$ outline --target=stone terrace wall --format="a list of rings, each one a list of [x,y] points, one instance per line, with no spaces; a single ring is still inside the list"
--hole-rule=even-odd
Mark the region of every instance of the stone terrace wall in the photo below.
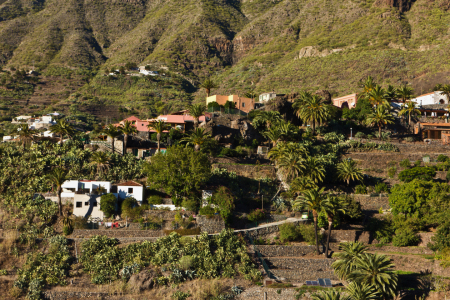
[[[241,233],[240,232],[244,234],[248,231],[248,235],[253,239],[260,238],[268,238],[271,234],[279,232],[279,225],[272,225],[270,226],[257,228],[244,230],[238,230],[234,231],[237,233]],[[303,224],[304,224],[308,221],[305,220],[299,220],[297,221],[291,222],[296,225]]]
[[[335,281],[337,278],[334,274],[333,269],[330,267],[334,260],[330,259],[305,259],[283,258],[275,258],[270,260],[269,265],[273,265],[270,268],[270,272],[274,275],[280,278],[284,278],[289,281],[303,282],[307,280],[316,280],[319,278],[329,278]],[[273,267],[280,267],[279,269],[271,268]]]
[[[104,235],[110,238],[134,238],[157,237],[161,237],[165,235],[162,230],[129,230],[113,229],[101,230],[91,229],[93,230],[85,229],[75,229],[71,236],[73,238],[88,238],[97,235]]]
[[[295,245],[290,246],[278,245],[257,245],[256,247],[263,257],[295,257],[309,255],[315,255],[315,246],[303,245]]]
[[[93,299],[110,299],[111,295],[107,293],[85,292],[57,292],[47,291],[43,293],[43,298],[47,300],[59,300],[86,299],[84,298]],[[117,300],[122,299],[127,299],[126,297],[120,298],[115,297],[113,298]]]
[[[433,251],[425,247],[405,247],[385,246],[379,247],[373,246],[369,246],[368,251],[375,252],[399,253],[412,254],[433,254]]]
[[[390,208],[389,201],[389,197],[372,197],[369,195],[365,195],[353,194],[355,195],[351,195],[355,200],[361,204],[362,208],[362,210],[374,211],[378,211],[381,207],[385,210],[391,209]]]
[[[225,227],[225,223],[223,219],[219,216],[214,216],[216,217],[209,218],[206,216],[197,216],[197,217],[196,221],[199,226],[200,227],[202,232],[207,232],[208,234],[217,233],[221,232]]]
[[[276,171],[275,167],[271,166],[261,165],[245,165],[223,164],[213,164],[212,167],[215,168],[226,169],[230,172],[235,172],[237,175],[254,179],[264,178],[267,177],[272,179],[276,179]]]

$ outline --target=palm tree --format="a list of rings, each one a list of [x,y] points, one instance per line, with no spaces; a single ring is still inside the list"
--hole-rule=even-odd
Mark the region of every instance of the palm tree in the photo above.
[[[417,105],[416,103],[412,101],[408,101],[399,112],[399,115],[408,115],[408,126],[410,125],[411,121],[411,115],[415,115],[419,114],[420,115],[421,113],[419,109],[417,109]]]
[[[327,120],[329,117],[329,105],[322,103],[322,99],[317,95],[313,95],[308,99],[306,99],[305,103],[296,110],[297,116],[304,122],[312,122],[313,135],[315,131],[316,122],[320,123]]]
[[[67,171],[63,168],[57,167],[58,168],[54,168],[47,176],[47,179],[51,184],[56,186],[58,201],[59,215],[62,216],[62,209],[61,194],[62,190],[61,186],[66,180],[67,175]]]
[[[278,163],[278,167],[280,171],[284,176],[287,182],[288,181],[289,181],[295,177],[296,177],[303,173],[303,171],[305,167],[303,163],[304,160],[301,154],[296,152],[288,152],[290,153],[286,153],[279,158]]]
[[[331,265],[335,272],[338,277],[342,280],[346,280],[349,275],[356,269],[356,259],[364,254],[367,250],[367,246],[359,242],[345,242],[340,244],[339,249],[343,252],[334,253],[333,257],[337,259]]]
[[[389,103],[386,97],[386,91],[381,87],[377,85],[367,93],[367,96],[372,105],[383,105],[387,107],[389,107]]]
[[[254,123],[265,123],[268,130],[269,129],[270,129],[272,125],[274,125],[280,122],[282,118],[281,117],[280,113],[277,111],[261,111],[263,112],[259,112],[253,120]]]
[[[329,195],[325,200],[323,206],[325,211],[327,215],[328,223],[328,231],[327,240],[326,244],[325,257],[328,257],[329,244],[333,223],[334,218],[339,212],[344,213],[345,213],[344,205],[343,204],[338,197]]]
[[[210,93],[211,89],[215,88],[219,87],[218,86],[215,82],[210,79],[206,79],[201,85],[200,87],[205,89],[207,95],[207,99],[210,95]]]
[[[198,127],[199,119],[204,113],[206,109],[206,107],[202,104],[196,104],[194,105],[190,105],[188,108],[189,113],[194,119],[194,128],[196,129]]]
[[[19,127],[18,135],[19,137],[18,139],[22,142],[23,148],[24,150],[25,148],[25,143],[28,141],[33,140],[34,136],[35,133],[36,135],[36,131],[29,128],[28,124],[21,124]]]
[[[385,98],[390,102],[397,100],[398,96],[398,91],[394,86],[390,85],[389,85],[385,92]]]
[[[249,98],[253,100],[259,95],[257,94],[252,90],[253,91],[246,92],[244,95],[244,97]]]
[[[69,138],[72,137],[74,135],[75,131],[72,125],[69,123],[64,119],[61,119],[57,120],[55,125],[54,125],[50,128],[51,132],[56,134],[60,135],[60,143],[62,146],[63,142],[63,138],[66,134]]]
[[[157,135],[157,150],[159,153],[160,149],[160,141],[162,132],[167,129],[167,125],[164,120],[159,120],[151,122],[148,125],[149,130],[150,128],[156,131]]]
[[[303,176],[299,176],[294,179],[291,183],[289,188],[289,192],[293,195],[299,195],[303,193],[305,191],[311,189],[317,188],[317,185],[312,181],[311,181],[309,177]]]
[[[405,85],[404,85],[399,88],[398,87],[397,94],[398,98],[400,98],[401,99],[403,103],[407,103],[405,102],[413,97],[413,90],[412,88]]]
[[[348,277],[349,280],[361,285],[362,284],[366,284],[375,287],[376,291],[386,296],[395,296],[398,281],[398,277],[393,271],[394,265],[389,257],[381,254],[376,254],[366,253],[356,258],[355,269]]]
[[[106,152],[97,151],[93,153],[90,159],[90,165],[95,166],[96,166],[97,171],[97,175],[98,175],[102,174],[104,170],[108,169],[110,165],[110,160]]]
[[[210,138],[210,134],[205,132],[205,128],[196,128],[190,135],[180,140],[187,143],[186,145],[193,144],[194,146],[195,151],[200,151],[201,147],[205,141],[209,138]]]
[[[323,181],[325,174],[325,169],[323,163],[323,161],[319,158],[312,156],[308,156],[304,161],[303,163],[305,167],[303,174],[308,177],[316,184],[317,184]]]
[[[124,155],[126,152],[127,148],[127,144],[129,135],[137,133],[137,131],[136,127],[132,124],[132,122],[128,120],[125,120],[124,124],[120,127],[120,129],[124,135]]]
[[[121,133],[120,129],[113,125],[114,124],[110,124],[103,130],[106,135],[111,138],[112,142],[111,143],[112,153],[116,152],[115,151],[115,138],[122,134]]]
[[[365,81],[360,83],[360,87],[364,90],[359,94],[359,98],[361,99],[368,98],[368,94],[375,88],[376,84],[374,81],[373,77],[370,76],[369,75]]]
[[[285,141],[291,139],[297,134],[298,130],[291,122],[279,122],[277,128],[279,131],[281,135],[281,139]]]
[[[369,126],[378,126],[379,130],[379,136],[381,140],[381,130],[383,126],[388,124],[392,124],[394,123],[394,119],[392,115],[386,107],[382,105],[378,105],[380,106],[377,106],[374,112],[372,112],[368,117],[367,115],[366,124]]]
[[[440,95],[444,95],[446,96],[448,101],[450,101],[450,85],[448,84],[444,84],[446,85],[442,85],[440,89]]]
[[[313,215],[315,232],[316,246],[317,254],[321,253],[319,252],[319,244],[317,230],[317,225],[318,213],[323,209],[323,203],[327,196],[324,193],[324,188],[320,189],[318,187],[313,189],[303,192],[303,196],[298,197],[294,202],[293,206],[302,209],[307,209],[308,211],[312,211]]]
[[[272,146],[275,147],[278,141],[282,138],[282,134],[280,130],[276,127],[271,127],[268,131],[264,132],[263,135],[272,142]]]
[[[347,185],[349,185],[351,180],[352,181],[361,181],[363,178],[362,171],[357,166],[356,162],[353,160],[345,160],[340,162],[337,166],[337,170],[338,178],[347,182]]]
[[[313,94],[311,92],[302,90],[303,91],[300,91],[298,98],[294,100],[293,107],[293,109],[297,111],[298,110],[311,98]]]
[[[348,300],[374,300],[379,299],[379,295],[376,291],[374,287],[368,284],[358,284],[353,282],[346,286],[347,294],[348,292],[349,296]]]

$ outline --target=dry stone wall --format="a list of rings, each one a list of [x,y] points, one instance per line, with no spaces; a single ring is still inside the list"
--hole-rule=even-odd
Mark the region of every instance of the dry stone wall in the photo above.
[[[381,197],[377,196],[373,197],[369,195],[363,195],[355,194],[351,196],[355,199],[355,200],[361,204],[362,210],[373,211],[378,211],[381,207],[384,211],[390,209],[389,201],[389,197]]]
[[[258,245],[257,248],[263,257],[296,257],[308,255],[315,255],[315,246],[303,245],[295,245],[290,246],[278,245]]]
[[[196,221],[199,226],[200,227],[202,232],[207,232],[208,234],[217,233],[221,232],[225,227],[225,223],[223,219],[219,216],[217,216],[209,218],[206,216],[197,216],[197,217]]]
[[[270,272],[278,278],[283,279],[287,281],[304,282],[308,280],[316,280],[319,278],[329,278],[333,280],[337,280],[337,278],[334,274],[333,269],[330,267],[334,260],[330,259],[310,259],[302,258],[298,259],[292,258],[273,258],[268,261]]]
[[[106,236],[110,238],[136,238],[157,237],[161,237],[165,235],[162,230],[130,230],[122,229],[124,230],[118,229],[101,230],[91,229],[93,230],[85,229],[75,229],[71,236],[73,238],[89,238],[96,235],[102,235]]]
[[[267,177],[271,179],[276,179],[276,171],[275,167],[271,166],[253,165],[248,165],[226,164],[213,164],[212,167],[213,169],[217,168],[222,169],[226,169],[230,172],[235,172],[237,175],[249,178],[256,179],[265,178]]]

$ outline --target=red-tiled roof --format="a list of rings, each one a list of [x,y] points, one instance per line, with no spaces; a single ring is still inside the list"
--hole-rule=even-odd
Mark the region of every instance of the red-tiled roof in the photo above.
[[[125,182],[123,182],[116,185],[118,186],[142,186],[142,185],[134,181],[127,181]]]
[[[193,122],[194,120],[194,118],[190,115],[162,115],[157,117],[157,120],[164,120],[168,123],[177,124],[183,124],[187,122]],[[205,120],[205,116],[201,116],[199,119],[199,122],[204,122]]]
[[[436,92],[432,92],[430,93],[429,93],[418,96],[415,98],[414,99],[425,96],[430,95],[435,93]]]

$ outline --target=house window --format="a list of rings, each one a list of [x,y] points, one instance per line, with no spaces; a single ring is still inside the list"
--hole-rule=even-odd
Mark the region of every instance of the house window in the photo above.
[[[245,107],[245,103],[242,103],[242,107]]]
[[[133,188],[128,188],[128,192],[129,194],[133,193]]]
[[[93,207],[97,207],[97,202],[95,202],[97,201],[93,202]]]
[[[82,206],[82,202],[76,202],[76,206],[77,208],[81,208]]]
[[[85,201],[85,206],[89,206],[89,201],[87,201],[86,203]]]

